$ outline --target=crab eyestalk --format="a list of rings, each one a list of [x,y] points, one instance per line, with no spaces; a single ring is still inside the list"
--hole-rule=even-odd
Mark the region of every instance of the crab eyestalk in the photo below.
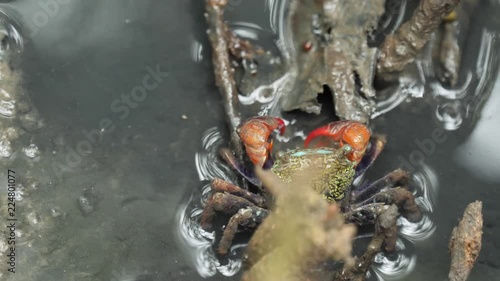
[[[263,116],[259,116],[248,119],[244,122],[239,129],[239,135],[245,147],[247,154],[252,162],[259,167],[263,167],[266,162],[271,159],[270,154],[273,146],[273,142],[270,136],[274,130],[278,130],[281,136],[285,131],[285,124],[283,120],[277,117]]]
[[[363,157],[367,148],[371,135],[371,134],[366,125],[355,121],[346,120],[344,121],[338,121],[330,123],[311,132],[306,139],[304,145],[307,148],[313,139],[323,136],[329,138],[335,142],[341,147],[347,144],[351,147],[351,151],[347,154],[347,158],[357,165]]]

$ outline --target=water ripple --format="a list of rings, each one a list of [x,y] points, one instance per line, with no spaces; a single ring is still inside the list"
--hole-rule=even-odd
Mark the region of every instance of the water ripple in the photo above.
[[[407,275],[412,272],[415,267],[417,258],[415,254],[409,254],[407,248],[405,244],[402,240],[398,239],[396,245],[396,250],[395,254],[389,257],[383,253],[377,254],[374,261],[374,265],[372,267],[375,274],[380,281],[387,280],[400,280]]]
[[[216,178],[220,178],[229,181],[231,180],[228,175],[229,175],[228,168],[221,163],[219,159],[217,149],[222,141],[222,138],[220,133],[216,127],[213,127],[205,132],[205,133],[202,137],[202,142],[203,152],[199,152],[195,154],[195,163],[198,174],[200,181],[206,180],[210,180]]]
[[[225,276],[231,276],[237,273],[241,267],[241,259],[232,257],[238,256],[236,252],[238,249],[238,245],[233,245],[227,264],[221,264],[217,257],[213,251],[212,246],[215,241],[215,233],[206,231],[201,228],[199,224],[199,220],[204,206],[211,192],[210,184],[206,182],[215,178],[219,178],[231,181],[230,177],[231,173],[227,167],[222,164],[218,157],[217,151],[222,141],[221,135],[218,128],[214,127],[207,130],[202,137],[202,151],[195,154],[195,160],[199,178],[202,183],[201,188],[193,190],[192,194],[181,205],[176,215],[176,227],[175,234],[181,245],[196,269],[202,277],[209,277],[219,273]]]
[[[22,51],[24,46],[23,37],[21,34],[18,22],[15,19],[17,15],[17,12],[3,6],[0,9],[0,33],[3,41],[5,40],[0,47],[0,59],[4,59],[5,56],[9,56],[10,54],[15,53]]]

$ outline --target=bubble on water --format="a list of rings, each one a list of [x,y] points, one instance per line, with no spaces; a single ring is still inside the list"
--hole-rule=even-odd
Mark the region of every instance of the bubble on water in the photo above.
[[[0,142],[0,155],[4,157],[4,158],[8,158],[12,155],[13,151],[12,145],[11,145],[10,141],[9,141],[5,139],[1,139]]]
[[[24,194],[24,186],[22,185],[18,185],[18,187],[16,189],[14,199],[17,201],[22,201],[24,197],[23,198]]]
[[[78,198],[78,202],[81,212],[82,210],[83,215],[87,215],[95,211],[97,204],[97,199],[95,195],[91,192],[90,191],[86,191]]]
[[[30,212],[26,217],[27,221],[32,225],[35,225],[39,223],[40,222],[40,218],[38,214],[35,212]]]
[[[78,200],[79,205],[81,210],[84,214],[88,214],[92,212],[94,209],[94,208],[90,201],[87,197],[83,196],[80,196]]]
[[[13,117],[15,114],[15,103],[16,103],[13,97],[7,92],[3,89],[0,89],[0,115],[4,117]]]
[[[54,207],[50,209],[52,217],[56,218],[61,216],[65,215],[65,213],[61,211],[58,207]]]
[[[436,116],[439,121],[442,122],[443,128],[446,130],[455,130],[459,128],[463,121],[462,112],[463,112],[462,107],[460,101],[456,100],[452,101],[439,105],[438,106],[436,112]]]
[[[23,147],[23,152],[24,152],[26,156],[32,159],[33,159],[39,156],[40,154],[39,148],[34,144],[30,144],[28,147],[24,148]]]

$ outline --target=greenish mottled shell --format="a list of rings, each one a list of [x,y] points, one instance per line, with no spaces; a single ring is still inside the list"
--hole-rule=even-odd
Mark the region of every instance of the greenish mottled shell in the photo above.
[[[322,148],[318,149],[309,149],[293,150],[278,154],[275,163],[271,169],[273,173],[286,182],[291,182],[293,177],[310,167],[321,167],[311,179],[310,183],[315,190],[321,194],[329,201],[339,201],[344,198],[352,183],[354,178],[355,170],[354,164],[347,159],[343,150],[330,148]]]

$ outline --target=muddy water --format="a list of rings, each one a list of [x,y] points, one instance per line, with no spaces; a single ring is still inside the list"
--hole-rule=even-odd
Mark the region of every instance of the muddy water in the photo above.
[[[228,260],[217,260],[210,249],[215,234],[201,232],[192,219],[198,215],[207,191],[207,180],[216,176],[234,180],[232,174],[215,157],[215,148],[226,143],[222,106],[214,84],[203,17],[203,1],[83,1],[79,0],[39,1],[14,0],[0,6],[12,30],[18,30],[24,40],[10,42],[11,52],[2,53],[2,60],[9,60],[22,77],[16,92],[1,101],[2,109],[9,109],[9,102],[33,104],[30,111],[17,111],[15,116],[0,116],[2,128],[12,128],[20,135],[10,141],[11,154],[0,159],[2,185],[7,186],[9,169],[16,172],[16,274],[7,271],[5,242],[10,233],[3,228],[1,244],[1,280],[206,280],[238,280],[239,255],[244,249],[245,237],[237,241]],[[421,206],[426,210],[426,219],[418,224],[410,224],[400,219],[401,237],[396,257],[379,256],[371,273],[373,280],[444,280],[448,266],[447,243],[449,234],[467,203],[477,199],[484,201],[485,229],[483,249],[470,280],[495,280],[500,271],[497,237],[500,233],[496,200],[499,196],[499,151],[494,144],[498,118],[500,82],[497,72],[500,27],[494,16],[500,10],[499,3],[487,2],[476,13],[482,17],[474,18],[473,31],[467,43],[462,83],[452,92],[425,78],[429,73],[423,58],[418,77],[389,92],[392,100],[379,104],[379,116],[373,123],[373,129],[389,136],[387,148],[365,179],[374,179],[399,166],[404,166],[414,172],[413,181]],[[257,40],[265,47],[274,48],[280,41],[285,1],[230,1],[228,19],[237,27],[240,35]],[[307,116],[285,115],[286,120],[297,124],[283,140],[283,147],[300,140],[309,127],[326,122],[331,117],[327,114],[312,120]],[[249,98],[248,114],[255,110],[265,113],[276,112],[272,96],[256,102]],[[8,189],[1,189],[0,218],[7,225]],[[407,98],[423,92],[425,98]],[[386,113],[394,104],[400,102],[401,106]],[[35,108],[38,116],[29,115]]]

